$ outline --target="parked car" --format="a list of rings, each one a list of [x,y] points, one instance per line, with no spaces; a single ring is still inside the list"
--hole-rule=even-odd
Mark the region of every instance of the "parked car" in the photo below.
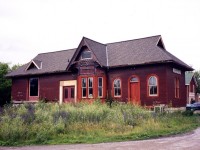
[[[186,106],[186,110],[192,110],[190,111],[200,110],[200,102],[196,102],[192,104],[187,104]]]

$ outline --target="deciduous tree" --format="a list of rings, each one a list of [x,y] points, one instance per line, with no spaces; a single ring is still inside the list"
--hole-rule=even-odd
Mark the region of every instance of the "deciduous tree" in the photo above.
[[[198,85],[196,91],[198,93],[200,93],[200,69],[199,71],[195,71],[194,75],[196,79]]]

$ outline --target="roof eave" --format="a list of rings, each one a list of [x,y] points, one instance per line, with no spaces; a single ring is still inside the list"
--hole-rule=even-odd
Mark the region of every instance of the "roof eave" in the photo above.
[[[64,70],[63,72],[63,70],[61,71],[47,72],[42,73],[28,74],[24,74],[12,75],[8,76],[10,75],[6,75],[7,78],[13,78],[18,77],[31,76],[44,75],[50,74],[63,73],[70,73],[71,71]]]

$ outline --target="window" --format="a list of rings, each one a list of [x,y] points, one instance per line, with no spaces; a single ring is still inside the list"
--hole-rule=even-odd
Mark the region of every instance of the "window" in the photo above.
[[[30,93],[30,96],[38,96],[38,78],[30,78],[29,84],[30,88],[29,86]]]
[[[82,78],[82,98],[93,98],[93,78],[91,77],[86,78],[88,77],[84,78]]]
[[[155,76],[151,76],[148,80],[148,88],[149,96],[158,96],[158,84],[157,77]]]
[[[64,97],[66,100],[68,97],[68,88],[65,88],[64,91],[65,92]]]
[[[130,80],[130,82],[139,82],[138,78],[136,77],[132,77]]]
[[[104,78],[100,77],[98,79],[98,97],[103,97],[103,79]]]
[[[179,90],[179,79],[177,78],[175,78],[175,98],[179,98],[180,95]]]
[[[71,98],[74,98],[74,94],[75,96],[74,92],[74,88],[71,88]]]
[[[114,82],[114,97],[120,97],[121,95],[121,80],[119,79],[115,79]]]
[[[88,97],[91,98],[93,97],[93,78],[89,77],[91,78],[88,78]]]
[[[91,51],[83,51],[81,55],[81,59],[91,59],[92,58],[91,53]]]
[[[87,89],[86,84],[86,78],[82,78],[82,98],[86,98],[86,87]]]

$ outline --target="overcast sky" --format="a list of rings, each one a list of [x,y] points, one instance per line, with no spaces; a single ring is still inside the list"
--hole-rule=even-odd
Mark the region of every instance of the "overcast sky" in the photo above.
[[[157,35],[162,35],[165,46],[167,50],[197,70],[200,70],[200,0],[0,0],[0,62],[5,62],[13,64],[23,64],[28,62],[38,54],[41,53],[66,49],[75,48],[77,47],[83,36],[87,37],[102,43],[107,43],[127,40]]]

